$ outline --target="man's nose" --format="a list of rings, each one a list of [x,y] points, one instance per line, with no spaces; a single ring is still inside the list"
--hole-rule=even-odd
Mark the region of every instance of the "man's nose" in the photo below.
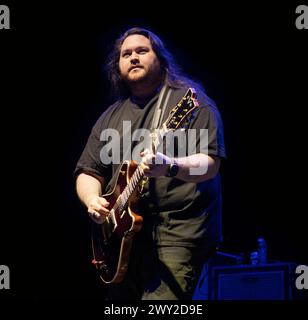
[[[131,63],[133,63],[134,64],[139,62],[139,57],[137,53],[132,53],[131,58]]]

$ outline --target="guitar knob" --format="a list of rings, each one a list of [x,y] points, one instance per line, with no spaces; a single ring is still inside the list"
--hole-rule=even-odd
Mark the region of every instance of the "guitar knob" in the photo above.
[[[101,264],[104,262],[100,261],[99,261],[94,258],[91,263],[96,266]]]

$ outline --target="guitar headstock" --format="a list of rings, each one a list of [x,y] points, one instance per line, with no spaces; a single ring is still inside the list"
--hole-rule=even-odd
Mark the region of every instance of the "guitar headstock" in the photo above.
[[[189,88],[183,97],[179,102],[170,112],[167,119],[163,124],[163,128],[165,128],[169,130],[174,130],[178,128],[188,121],[188,115],[192,115],[192,111],[196,109],[199,105],[197,100],[196,97],[196,92],[194,88]]]

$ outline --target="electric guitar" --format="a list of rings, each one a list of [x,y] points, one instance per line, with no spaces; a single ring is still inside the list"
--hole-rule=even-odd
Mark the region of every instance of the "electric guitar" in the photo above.
[[[126,160],[122,164],[117,176],[116,182],[111,192],[103,195],[110,204],[108,208],[110,212],[105,221],[101,224],[92,223],[92,242],[93,260],[92,262],[95,266],[101,279],[106,283],[117,283],[122,281],[127,270],[132,243],[134,235],[142,228],[143,219],[141,215],[137,214],[134,209],[141,195],[142,184],[145,180],[144,172],[140,165],[132,160]],[[188,124],[193,116],[193,111],[199,106],[195,96],[195,90],[190,87],[177,105],[171,110],[166,120],[160,129],[156,129],[151,135],[152,144],[153,150],[157,150],[158,146],[162,143],[164,135],[171,130],[175,130]]]

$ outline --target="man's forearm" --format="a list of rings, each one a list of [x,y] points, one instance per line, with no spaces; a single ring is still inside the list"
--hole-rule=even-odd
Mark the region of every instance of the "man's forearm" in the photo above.
[[[76,188],[79,199],[84,203],[87,208],[89,205],[90,199],[95,196],[101,196],[102,192],[102,186],[104,182],[103,178],[99,177],[99,178],[94,177],[94,176],[83,173],[82,173],[77,177],[76,184]]]
[[[181,158],[176,158],[173,160],[179,164],[179,170],[176,176],[179,179],[189,182],[201,182],[213,178],[217,173],[219,169],[220,163],[220,158],[208,156],[200,153],[189,156]]]

